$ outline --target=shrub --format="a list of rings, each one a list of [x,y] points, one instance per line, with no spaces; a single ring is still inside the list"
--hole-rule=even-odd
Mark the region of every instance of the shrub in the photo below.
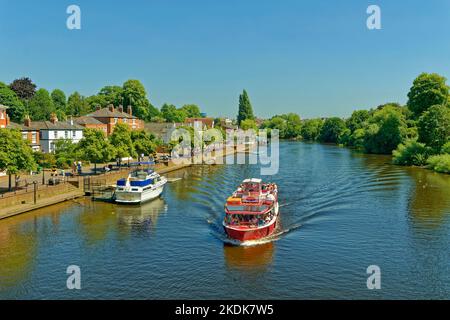
[[[442,155],[436,155],[429,157],[427,162],[429,166],[430,169],[432,169],[437,172],[444,173],[450,173],[450,154],[444,154]]]
[[[450,154],[450,141],[445,144],[443,146],[441,150],[441,153],[446,154]]]
[[[408,140],[403,144],[399,144],[396,150],[393,151],[393,163],[400,165],[412,165],[421,166],[425,165],[428,157],[430,153],[430,148],[426,146],[422,143],[420,143],[414,140]]]

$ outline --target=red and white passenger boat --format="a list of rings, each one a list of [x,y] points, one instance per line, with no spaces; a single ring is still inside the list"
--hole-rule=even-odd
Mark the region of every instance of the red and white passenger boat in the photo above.
[[[227,200],[225,207],[226,215],[223,222],[224,229],[229,238],[243,242],[253,240],[261,239],[271,235],[275,230],[279,212],[277,185],[272,183],[262,183],[262,179],[246,179],[238,188]]]

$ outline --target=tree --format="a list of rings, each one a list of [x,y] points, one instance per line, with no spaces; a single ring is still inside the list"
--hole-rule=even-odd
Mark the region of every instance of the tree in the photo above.
[[[322,126],[323,126],[323,120],[319,118],[317,119],[309,119],[304,121],[301,128],[301,135],[304,140],[314,141],[318,140]]]
[[[419,135],[419,141],[424,143],[428,146],[432,148],[435,153],[439,153],[442,147],[446,142],[450,140],[450,107],[438,105],[430,107],[427,111],[425,111],[419,119],[417,123]]]
[[[55,108],[55,110],[64,112],[65,114],[67,103],[66,96],[64,92],[63,91],[59,89],[56,89],[52,91],[51,96],[52,101]]]
[[[153,117],[159,115],[157,109],[153,106],[151,104],[147,98],[147,93],[142,83],[138,80],[133,80],[131,79],[126,81],[123,85],[122,98],[123,96],[123,104],[127,106],[129,105],[132,106],[134,114],[140,119],[149,120]]]
[[[114,147],[119,163],[121,163],[121,159],[127,157],[136,157],[136,152],[133,145],[131,137],[131,130],[127,124],[120,123],[115,126],[112,134],[110,135],[109,140],[112,146]]]
[[[56,165],[60,168],[70,168],[72,164],[80,158],[80,155],[78,151],[78,146],[69,139],[58,139],[55,144],[55,153]]]
[[[241,122],[241,124],[240,128],[243,130],[247,130],[251,129],[255,131],[259,130],[258,129],[257,125],[255,121],[251,119],[246,119]]]
[[[74,93],[70,95],[68,99],[66,113],[67,115],[80,116],[88,114],[91,110],[90,106],[87,102],[85,98],[77,92],[74,92]]]
[[[99,92],[97,96],[98,96],[104,99],[104,104],[101,104],[101,106],[106,106],[110,104],[116,105],[117,106],[123,104],[123,88],[120,86],[114,85],[112,86],[106,86],[102,88]]]
[[[161,114],[164,119],[168,122],[182,123],[186,120],[187,115],[186,111],[182,109],[177,109],[174,105],[164,104],[161,108]]]
[[[41,88],[36,92],[34,96],[30,101],[28,106],[29,108],[30,117],[34,120],[48,120],[50,116],[55,110],[52,100],[49,93],[46,89]]]
[[[22,77],[24,78],[17,79],[13,81],[10,85],[10,89],[14,91],[20,99],[25,100],[29,100],[35,95],[36,91],[36,86],[32,81],[31,79],[27,77]]]
[[[140,130],[136,131],[132,131],[131,133],[131,137],[133,144],[135,150],[138,155],[139,159],[142,155],[149,155],[155,152],[157,147],[160,143],[153,134],[145,132],[144,130]]]
[[[319,140],[323,142],[330,143],[338,143],[340,139],[341,136],[346,128],[344,120],[340,118],[336,117],[334,117],[326,119],[321,129]]]
[[[16,94],[16,93],[3,83],[0,82],[0,104],[8,107],[7,112],[12,121],[18,122],[22,122],[26,113],[26,109],[23,103]]]
[[[403,113],[397,108],[393,106],[387,106],[382,109],[375,111],[374,116],[370,119],[370,123],[366,130],[364,138],[364,147],[366,152],[380,154],[391,154],[394,149],[396,149],[399,144],[403,142],[406,137],[406,133],[407,129],[405,119]]]
[[[194,104],[186,104],[188,105],[184,105],[181,109],[185,111],[188,118],[197,118],[201,117],[201,115],[200,110],[198,106]]]
[[[239,97],[239,107],[237,119],[238,123],[239,126],[243,120],[248,120],[246,119],[254,120],[255,118],[253,112],[252,106],[248,95],[245,89],[243,92]]]
[[[103,163],[108,162],[116,156],[116,152],[115,149],[106,138],[105,134],[102,130],[87,128],[83,132],[83,137],[78,144],[78,148],[80,152],[82,158],[87,161],[94,163],[94,170],[96,170],[97,163]]]
[[[33,156],[33,152],[31,148],[23,138],[21,132],[17,130],[4,129],[0,129],[0,171],[6,171],[9,176],[9,191],[12,187],[11,180],[11,175],[23,171],[30,171],[36,169],[36,163]]]
[[[449,96],[449,88],[446,84],[446,78],[443,77],[435,73],[431,74],[423,73],[415,79],[408,95],[409,100],[407,104],[409,109],[413,112],[415,118],[419,118],[422,113],[432,106],[437,105],[444,105],[448,102]]]
[[[365,110],[357,110],[352,113],[351,117],[346,120],[346,125],[348,129],[350,129],[351,133],[353,133],[356,129],[360,129],[365,127],[370,117],[370,115],[369,111]]]

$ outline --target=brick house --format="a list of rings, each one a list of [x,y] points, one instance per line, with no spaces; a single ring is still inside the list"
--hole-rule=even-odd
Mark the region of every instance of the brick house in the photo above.
[[[184,123],[189,126],[194,127],[194,129],[202,131],[207,129],[214,128],[214,119],[212,118],[186,118]]]
[[[101,122],[95,118],[88,116],[80,116],[82,117],[75,118],[74,121],[75,123],[84,127],[87,128],[95,129],[103,131],[107,136],[108,132],[108,127],[106,123]]]
[[[115,125],[119,123],[123,123],[128,124],[131,130],[139,130],[144,129],[144,121],[139,119],[132,115],[132,107],[128,105],[127,112],[124,112],[122,105],[117,108],[110,104],[108,107],[100,109],[100,108],[93,112],[87,115],[86,117],[90,117],[106,125],[106,132],[108,136],[113,132]]]
[[[16,129],[21,131],[23,139],[28,141],[29,144],[33,151],[37,151],[41,150],[40,141],[40,124],[37,122],[32,122],[28,115],[26,117],[23,124],[18,124],[11,121],[7,127],[7,128],[12,129]]]
[[[8,115],[6,111],[7,107],[2,105],[0,105],[0,128],[5,128],[10,124],[10,120]]]

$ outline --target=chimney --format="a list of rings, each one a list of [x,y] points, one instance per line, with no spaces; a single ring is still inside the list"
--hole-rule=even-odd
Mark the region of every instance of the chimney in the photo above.
[[[10,118],[8,114],[7,114],[5,110],[6,118],[6,125],[8,126],[10,123]]]
[[[128,105],[127,109],[127,113],[131,116],[132,116],[132,109],[131,105]]]
[[[59,121],[58,120],[58,119],[55,113],[52,113],[50,117],[50,122],[54,124]]]
[[[114,106],[115,105],[112,104],[108,105],[108,107],[109,111],[114,112]]]
[[[123,113],[123,106],[121,105],[119,105],[118,110],[120,113]]]
[[[31,120],[29,116],[27,115],[24,120],[24,126],[29,127],[31,126]]]

